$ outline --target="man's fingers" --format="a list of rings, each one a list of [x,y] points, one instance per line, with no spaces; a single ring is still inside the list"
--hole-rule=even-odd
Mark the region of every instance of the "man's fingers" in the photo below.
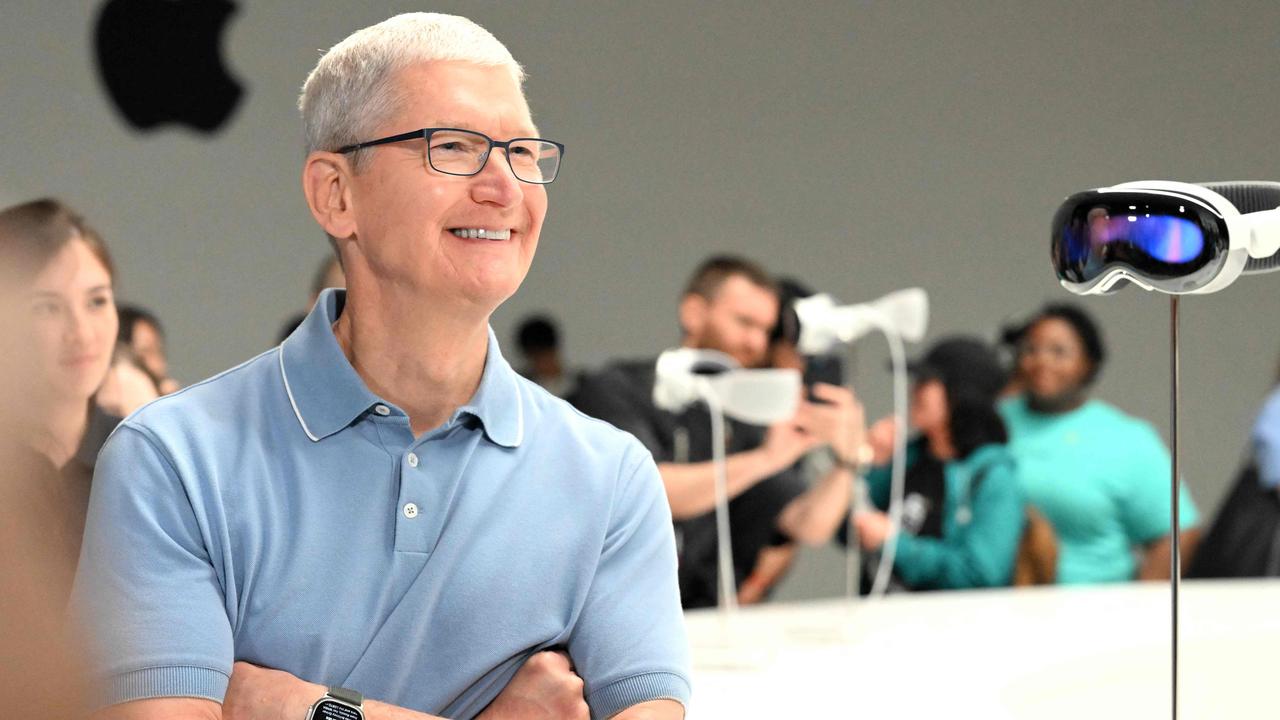
[[[812,394],[817,398],[824,401],[839,404],[844,404],[855,400],[855,395],[846,387],[824,383],[816,383],[812,385]]]
[[[567,652],[557,649],[555,650],[546,650],[538,652],[531,656],[527,662],[540,664],[544,669],[552,671],[571,672],[574,668],[570,657]]]

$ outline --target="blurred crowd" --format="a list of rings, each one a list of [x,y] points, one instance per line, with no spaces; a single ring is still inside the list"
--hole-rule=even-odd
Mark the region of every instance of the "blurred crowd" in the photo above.
[[[909,363],[910,405],[901,519],[890,517],[893,418],[866,419],[839,356],[799,354],[800,325],[794,304],[814,292],[794,279],[776,279],[755,261],[716,255],[695,269],[679,301],[680,345],[725,352],[745,368],[788,367],[802,371],[807,393],[794,418],[765,429],[731,421],[726,450],[732,549],[738,603],[760,602],[783,580],[800,546],[850,542],[850,526],[863,553],[863,593],[886,555],[892,560],[891,590],[902,591],[1167,579],[1172,573],[1171,459],[1169,451],[1152,421],[1131,415],[1092,393],[1108,359],[1102,328],[1081,306],[1056,302],[1029,311],[988,338],[969,336],[941,337]],[[561,353],[558,327],[543,313],[523,322],[516,333],[527,376],[584,411],[638,436],[658,462],[675,520],[683,604],[688,608],[717,605],[712,449],[705,405],[674,414],[654,407],[655,356],[618,360],[592,370],[573,369]],[[1280,459],[1280,387],[1276,388],[1257,417],[1237,485],[1213,523],[1206,522],[1184,483],[1179,486],[1179,545],[1182,571],[1193,578],[1280,575]]]

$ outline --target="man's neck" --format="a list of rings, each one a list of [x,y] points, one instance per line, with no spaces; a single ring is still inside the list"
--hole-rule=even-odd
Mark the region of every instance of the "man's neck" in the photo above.
[[[483,376],[488,344],[487,316],[477,313],[456,313],[423,301],[422,297],[407,297],[379,288],[369,292],[348,293],[345,307],[334,328],[337,340],[349,362],[372,392],[403,409],[409,415],[412,432],[417,436],[444,423],[455,410],[473,397]]]

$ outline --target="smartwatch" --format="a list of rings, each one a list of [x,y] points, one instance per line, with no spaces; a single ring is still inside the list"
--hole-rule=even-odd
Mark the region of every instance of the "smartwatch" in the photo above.
[[[349,689],[337,687],[330,687],[325,695],[314,703],[309,709],[305,720],[364,720],[364,715],[362,707],[363,697],[361,693]]]

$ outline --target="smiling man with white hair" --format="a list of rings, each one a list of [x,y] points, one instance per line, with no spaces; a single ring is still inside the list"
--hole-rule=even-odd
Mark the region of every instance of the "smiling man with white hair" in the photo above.
[[[104,677],[104,718],[533,718],[590,717],[680,718],[689,694],[688,654],[676,585],[674,541],[661,481],[650,455],[631,436],[582,415],[517,375],[503,359],[488,323],[493,311],[519,288],[534,256],[563,146],[539,137],[521,88],[523,73],[501,42],[467,19],[410,13],[357,32],[327,52],[307,80],[300,102],[309,146],[302,179],[308,206],[343,260],[348,290],[326,290],[302,325],[276,349],[140,410],[116,431],[99,460],[75,601],[94,632],[92,667]]]

